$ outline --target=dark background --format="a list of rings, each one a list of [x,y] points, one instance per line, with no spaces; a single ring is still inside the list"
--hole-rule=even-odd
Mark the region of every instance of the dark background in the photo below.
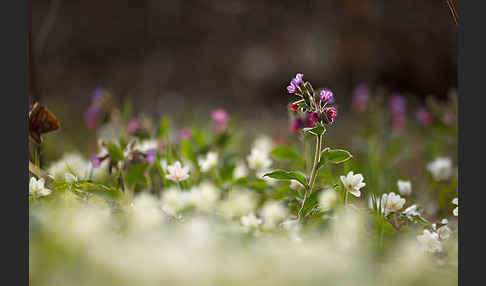
[[[285,104],[289,100],[284,96],[286,83],[299,71],[315,85],[332,87],[338,97],[347,97],[358,83],[367,81],[371,86],[384,85],[394,91],[409,92],[421,98],[431,94],[444,99],[448,89],[457,86],[456,27],[445,0],[414,0],[256,1],[225,0],[221,1],[141,0],[131,1],[109,0],[31,0],[33,52],[31,60],[34,65],[33,81],[43,101],[60,101],[65,108],[84,110],[88,106],[92,91],[98,86],[109,88],[120,98],[131,97],[137,109],[153,112],[162,109],[170,113],[173,105],[217,104],[230,109],[248,110],[256,105]]]

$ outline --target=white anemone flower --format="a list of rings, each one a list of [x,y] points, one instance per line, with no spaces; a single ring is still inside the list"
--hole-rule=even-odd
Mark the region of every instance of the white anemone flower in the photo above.
[[[31,195],[34,197],[40,197],[49,195],[52,191],[49,189],[45,188],[44,183],[45,185],[45,180],[41,177],[38,181],[35,177],[31,177],[29,184],[29,195]]]
[[[442,240],[446,240],[451,236],[452,232],[452,230],[446,225],[442,225],[437,231],[438,234],[440,239]]]
[[[263,152],[268,153],[271,151],[273,144],[272,140],[269,136],[265,135],[261,135],[254,141],[253,146],[256,150],[257,149],[261,150]]]
[[[418,206],[414,204],[414,205],[411,206],[405,209],[402,213],[403,215],[407,216],[407,218],[411,220],[416,216],[420,216],[420,214],[417,210]]]
[[[200,167],[202,172],[206,172],[216,167],[218,162],[218,154],[215,152],[208,152],[206,156],[202,156],[198,158],[198,163]]]
[[[450,158],[444,157],[439,157],[434,160],[427,165],[427,169],[432,175],[435,180],[439,181],[446,180],[450,178],[452,174],[452,162]]]
[[[412,189],[411,182],[409,181],[402,180],[398,180],[397,183],[398,189],[400,194],[403,195],[410,195],[412,191]]]
[[[391,213],[399,211],[402,208],[406,201],[405,199],[400,197],[401,196],[396,194],[392,192],[391,193],[382,195],[381,205],[382,213],[386,216]]]
[[[167,177],[166,178],[175,182],[178,182],[183,181],[189,178],[189,168],[188,166],[182,167],[181,162],[177,161],[172,165],[168,166],[167,169],[169,174],[165,176]]]
[[[364,180],[362,174],[358,174],[354,175],[353,171],[351,171],[346,175],[348,176],[340,176],[340,178],[346,190],[352,194],[357,197],[360,197],[361,194],[360,189],[366,185],[363,181]]]
[[[272,229],[276,227],[279,223],[283,221],[287,214],[287,210],[282,204],[278,202],[274,202],[270,201],[271,202],[266,202],[262,208],[261,213],[262,216],[264,220],[264,225],[265,229]]]
[[[458,207],[457,207],[453,210],[453,215],[456,216],[458,216]],[[452,201],[452,203],[456,205],[456,206],[458,206],[458,198],[454,198]]]
[[[420,244],[421,244],[425,251],[430,252],[438,252],[442,251],[442,244],[439,240],[439,236],[438,234],[434,232],[430,232],[429,230],[424,230],[423,234],[416,237]]]

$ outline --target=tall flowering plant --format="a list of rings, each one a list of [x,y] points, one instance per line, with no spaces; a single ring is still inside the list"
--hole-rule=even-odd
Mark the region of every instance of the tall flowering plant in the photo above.
[[[323,140],[326,132],[326,128],[332,126],[337,117],[338,113],[337,108],[331,105],[335,102],[332,90],[327,89],[323,89],[317,94],[309,81],[303,81],[303,74],[299,73],[290,82],[286,91],[291,95],[297,98],[290,104],[290,108],[293,113],[293,121],[291,127],[293,131],[298,131],[310,134],[315,138],[315,149],[312,167],[309,174],[307,176],[298,171],[275,170],[264,175],[268,177],[281,180],[293,180],[297,181],[303,185],[305,189],[297,215],[299,219],[303,219],[302,212],[307,200],[314,190],[315,183],[319,169],[323,166],[328,163],[338,164],[346,161],[353,157],[347,150],[332,149],[328,147],[324,148],[324,144]]]

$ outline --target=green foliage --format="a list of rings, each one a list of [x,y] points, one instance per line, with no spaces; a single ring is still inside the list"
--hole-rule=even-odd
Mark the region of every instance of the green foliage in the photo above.
[[[302,173],[294,171],[276,170],[272,171],[272,172],[264,174],[264,176],[267,176],[271,178],[282,180],[296,180],[299,182],[308,189],[309,187],[306,181],[306,178]]]

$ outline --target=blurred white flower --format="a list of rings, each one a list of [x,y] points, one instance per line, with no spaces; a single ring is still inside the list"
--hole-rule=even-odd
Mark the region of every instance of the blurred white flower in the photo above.
[[[452,174],[452,162],[450,158],[444,157],[439,157],[434,160],[427,165],[427,169],[432,175],[435,180],[440,181],[449,179]]]
[[[264,170],[266,170],[271,166],[272,162],[267,151],[257,148],[253,148],[251,151],[250,155],[247,156],[248,164],[249,168],[259,171]]]
[[[236,179],[240,178],[245,177],[248,175],[248,170],[246,166],[243,162],[238,162],[233,172],[233,177]]]
[[[159,203],[158,199],[153,196],[146,193],[143,193],[137,196],[136,196],[133,202],[130,206],[130,217],[134,228],[138,230],[151,228],[155,227],[159,225],[164,221],[164,217],[160,209]]]
[[[222,213],[227,217],[238,217],[249,214],[250,212],[254,211],[257,202],[254,194],[249,191],[243,190],[234,190],[229,193],[228,197],[225,201],[221,202],[220,208]]]
[[[57,161],[53,162],[49,167],[47,171],[56,178],[63,178],[65,173],[71,172],[77,176],[84,178],[88,176],[90,170],[92,169],[90,161],[85,159],[78,153],[65,153],[62,158]]]
[[[399,211],[402,208],[406,201],[405,199],[400,197],[400,195],[396,195],[396,194],[392,192],[388,194],[383,194],[382,197],[381,203],[382,213],[386,216],[391,213]]]
[[[304,187],[301,183],[296,180],[291,180],[290,183],[290,189],[298,191],[303,189]]]
[[[412,191],[411,181],[398,180],[397,183],[398,189],[400,194],[403,195],[410,195]]]
[[[417,235],[417,239],[420,243],[424,249],[425,251],[432,252],[438,252],[442,251],[442,245],[440,241],[439,240],[439,236],[438,234],[434,232],[430,232],[430,231],[425,229],[422,235]]]
[[[78,178],[74,175],[70,173],[66,173],[65,176],[65,181],[70,184],[74,183],[78,181]]]
[[[210,211],[214,206],[218,200],[220,193],[218,189],[212,184],[207,182],[204,182],[199,185],[193,188],[190,193],[190,201],[197,209],[205,211]]]
[[[262,223],[262,220],[256,217],[254,213],[250,213],[250,214],[241,217],[240,220],[241,223],[246,230],[255,229],[259,227]]]
[[[151,140],[144,140],[139,142],[134,146],[134,150],[138,150],[145,153],[146,152],[150,150],[158,150],[158,141],[153,139],[149,139]]]
[[[283,221],[287,214],[287,210],[281,203],[272,201],[268,201],[270,202],[266,202],[262,208],[261,212],[261,216],[262,216],[264,221],[264,225],[263,225],[265,229],[272,229],[276,227],[279,223]]]
[[[457,207],[453,210],[453,215],[456,216],[458,216],[458,207]],[[456,206],[458,206],[458,198],[454,198],[452,201],[452,203],[456,205]]]
[[[264,153],[270,153],[273,145],[272,139],[269,136],[265,135],[260,135],[254,142],[253,144],[253,148],[261,151]]]
[[[29,184],[29,195],[31,195],[34,197],[40,197],[49,195],[52,191],[49,189],[45,188],[44,183],[45,185],[45,180],[41,177],[38,181],[35,177],[31,177]]]
[[[446,225],[442,225],[437,231],[438,234],[440,239],[443,240],[447,240],[450,236],[452,233],[451,229]]]
[[[176,216],[178,212],[187,206],[190,201],[189,193],[185,192],[181,192],[174,188],[166,189],[162,194],[161,200],[162,210],[169,215]]]
[[[337,193],[333,190],[331,189],[327,189],[329,190],[325,190],[319,194],[319,203],[322,210],[325,211],[330,210],[334,208],[338,201],[338,197]]]
[[[167,172],[168,165],[166,160],[165,159],[161,159],[160,161],[160,165],[163,171],[166,172]]]
[[[198,163],[200,167],[202,172],[206,172],[212,169],[217,166],[218,162],[218,154],[215,152],[208,152],[205,157],[202,156],[198,158]]]
[[[189,168],[188,166],[182,167],[181,163],[177,160],[174,164],[167,167],[169,175],[166,175],[166,178],[175,182],[178,182],[183,181],[189,178]]]
[[[340,176],[340,178],[346,190],[352,194],[357,197],[360,197],[361,193],[359,190],[366,185],[363,181],[363,177],[362,174],[358,174],[354,175],[353,171],[350,171],[345,178],[345,176]]]
[[[441,224],[448,224],[448,219],[445,218],[441,220]]]

